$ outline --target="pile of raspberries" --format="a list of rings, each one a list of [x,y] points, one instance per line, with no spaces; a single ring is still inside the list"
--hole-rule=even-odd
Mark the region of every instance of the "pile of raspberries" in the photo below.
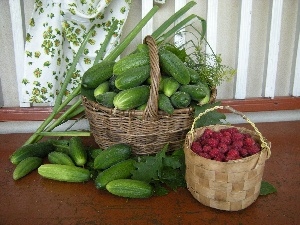
[[[205,129],[201,137],[197,138],[192,144],[191,147],[192,151],[201,156],[205,158],[222,162],[227,162],[230,160],[235,160],[247,157],[257,153],[261,150],[260,145],[252,138],[250,134],[245,133],[241,133],[238,129],[234,127],[222,129],[219,131],[214,131],[208,128]]]

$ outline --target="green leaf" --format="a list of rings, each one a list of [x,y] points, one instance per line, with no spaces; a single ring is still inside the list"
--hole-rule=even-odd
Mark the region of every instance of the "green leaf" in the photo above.
[[[165,156],[166,151],[168,147],[168,145],[166,145],[163,149],[154,156],[142,156],[139,161],[135,164],[136,170],[132,171],[132,179],[135,179],[144,181],[149,183],[154,180],[159,180],[159,179],[163,165],[163,159]]]
[[[164,183],[168,186],[172,188],[174,190],[179,187],[185,187],[186,185],[185,176],[185,171],[183,171],[179,169],[174,169],[170,167],[164,167],[160,178],[160,181]]]
[[[215,110],[210,112],[209,112],[198,119],[195,124],[195,128],[212,125],[220,124],[224,123],[221,121],[226,119],[226,115]],[[207,104],[200,106],[195,106],[195,113],[194,118],[196,118],[199,114],[204,112],[206,109],[211,108],[215,106],[219,106],[221,103],[222,102],[218,102],[211,104]]]
[[[260,195],[266,195],[271,194],[277,192],[276,188],[271,184],[265,181],[263,181],[261,182]]]

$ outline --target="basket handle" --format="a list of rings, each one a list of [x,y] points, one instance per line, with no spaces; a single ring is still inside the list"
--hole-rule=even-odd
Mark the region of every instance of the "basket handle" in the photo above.
[[[159,59],[157,46],[152,36],[149,35],[144,38],[144,43],[148,45],[149,49],[150,65],[150,75],[151,79],[150,94],[147,104],[147,105],[143,113],[143,119],[146,120],[153,120],[153,121],[157,120],[158,116],[158,100],[159,92],[160,74]]]
[[[270,144],[267,143],[265,138],[263,137],[261,133],[258,129],[253,122],[251,122],[249,118],[248,118],[242,113],[236,110],[229,106],[214,106],[216,107],[209,108],[205,110],[205,111],[201,113],[195,118],[191,127],[191,129],[189,132],[191,135],[193,140],[193,137],[194,133],[195,127],[194,129],[196,121],[202,116],[209,112],[213,111],[217,109],[226,109],[230,111],[235,114],[239,115],[249,123],[252,127],[256,133],[259,137],[261,142],[261,146],[262,148],[267,150],[267,158],[270,158],[271,155]]]

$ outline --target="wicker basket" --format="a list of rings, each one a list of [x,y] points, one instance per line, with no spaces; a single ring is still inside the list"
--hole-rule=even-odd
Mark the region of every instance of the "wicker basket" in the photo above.
[[[195,199],[207,206],[218,209],[229,211],[237,211],[245,208],[252,204],[256,200],[259,195],[264,168],[265,160],[269,158],[271,153],[270,148],[270,144],[261,134],[252,122],[241,113],[228,106],[217,106],[206,111],[198,116],[195,121],[207,112],[220,108],[225,108],[236,114],[240,115],[251,124],[255,131],[237,127],[240,132],[250,134],[256,142],[261,144],[261,151],[254,155],[242,159],[225,162],[220,162],[213,160],[207,159],[196,154],[190,148],[193,141],[202,135],[205,129],[209,128],[215,131],[231,127],[226,125],[215,125],[194,129],[194,123],[192,126],[191,131],[187,134],[184,148],[186,164],[186,180],[188,189]]]
[[[126,143],[132,146],[133,153],[137,155],[156,153],[162,149],[164,145],[169,144],[169,150],[171,151],[183,146],[186,134],[189,131],[194,119],[194,109],[192,108],[176,109],[172,115],[169,115],[162,111],[158,110],[158,92],[160,77],[159,61],[157,47],[154,40],[151,36],[146,36],[144,42],[148,45],[149,50],[151,70],[150,75],[152,79],[151,80],[150,96],[145,110],[135,110],[123,111],[105,107],[84,97],[83,98],[83,104],[85,107],[85,113],[90,125],[90,129],[94,137],[96,142],[100,147],[105,148],[117,143]],[[215,100],[216,94],[216,90],[213,90],[210,102]]]

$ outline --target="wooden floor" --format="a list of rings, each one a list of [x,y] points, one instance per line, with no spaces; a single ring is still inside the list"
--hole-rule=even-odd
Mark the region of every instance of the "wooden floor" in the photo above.
[[[75,184],[71,183],[58,182],[41,178],[36,171],[17,181],[12,180],[12,173],[15,166],[9,162],[8,157],[16,148],[20,147],[29,136],[29,134],[0,134],[0,224],[4,225],[67,224],[92,224],[109,225],[116,224],[120,225],[127,224],[159,225],[163,224],[182,225],[194,224],[251,225],[296,225],[300,223],[300,121],[295,122],[261,123],[255,125],[272,144],[272,156],[266,163],[263,179],[274,185],[277,189],[277,193],[266,196],[259,196],[257,200],[246,209],[235,212],[230,212],[213,209],[203,205],[194,199],[187,189],[182,188],[163,197],[154,197],[147,199],[128,199],[113,196],[105,191],[97,190],[93,182]],[[87,138],[84,142],[94,144],[93,138]],[[247,127],[247,125],[239,125]]]

